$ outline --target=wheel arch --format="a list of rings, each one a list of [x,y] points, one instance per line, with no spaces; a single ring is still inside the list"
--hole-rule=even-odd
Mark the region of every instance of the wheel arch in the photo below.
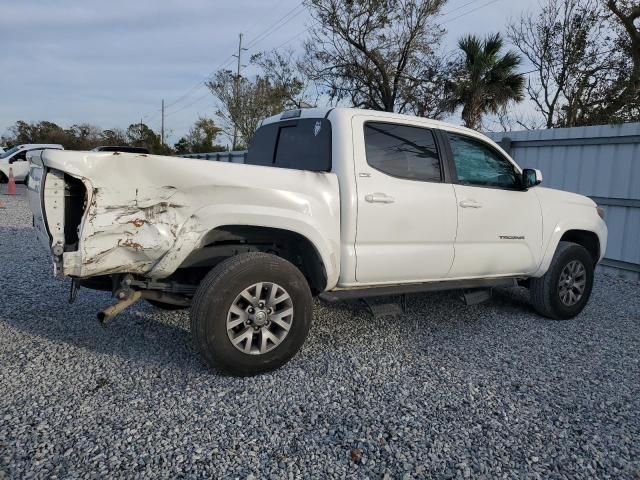
[[[565,241],[574,243],[582,246],[588,251],[593,261],[594,266],[597,264],[600,258],[600,241],[598,236],[595,232],[586,230],[576,229],[572,229],[563,233],[559,241]]]
[[[582,224],[578,223],[563,228],[563,224],[557,224],[553,231],[551,237],[546,244],[546,248],[538,270],[530,277],[540,277],[544,275],[549,268],[554,255],[561,241],[568,241],[583,246],[589,253],[595,266],[602,257],[606,246],[607,234],[606,225],[601,228],[593,228],[588,224]]]
[[[179,268],[213,267],[225,259],[244,252],[259,251],[276,255],[289,261],[301,271],[307,280],[314,295],[320,293],[327,288],[328,280],[327,265],[316,245],[306,236],[298,232],[288,229],[264,226],[237,224],[230,224],[215,227],[205,233],[199,242],[201,246],[190,253],[181,264]]]

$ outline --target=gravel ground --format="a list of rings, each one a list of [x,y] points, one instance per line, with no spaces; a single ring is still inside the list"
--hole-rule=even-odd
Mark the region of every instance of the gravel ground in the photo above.
[[[22,186],[19,197],[0,196],[7,208],[0,210],[0,407],[0,478],[170,477],[287,478],[640,478],[640,284],[599,275],[590,304],[577,320],[556,323],[536,316],[528,306],[526,289],[500,290],[491,302],[472,307],[463,306],[452,293],[411,296],[407,313],[399,318],[373,319],[358,305],[317,306],[314,324],[304,349],[286,367],[267,375],[246,379],[228,378],[206,368],[191,348],[187,313],[164,313],[140,302],[103,329],[94,318],[98,309],[111,302],[107,294],[82,289],[77,304],[67,306],[69,282],[52,278],[49,258],[34,238]]]

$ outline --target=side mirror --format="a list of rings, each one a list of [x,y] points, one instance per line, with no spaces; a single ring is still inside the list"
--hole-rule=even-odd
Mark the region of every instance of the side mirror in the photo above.
[[[530,169],[526,168],[528,169],[523,169],[522,174],[522,183],[524,188],[530,188],[540,184],[543,178],[540,170],[536,169]]]

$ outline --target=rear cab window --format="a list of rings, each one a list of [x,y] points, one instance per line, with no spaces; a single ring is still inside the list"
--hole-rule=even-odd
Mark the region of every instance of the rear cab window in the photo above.
[[[322,118],[302,118],[300,119],[282,121],[264,125],[258,129],[250,143],[245,164],[258,165],[322,172],[331,171],[331,125],[328,119]]]

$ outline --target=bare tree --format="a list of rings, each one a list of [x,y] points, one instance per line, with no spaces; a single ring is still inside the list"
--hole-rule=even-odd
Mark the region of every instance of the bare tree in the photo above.
[[[262,119],[288,109],[308,107],[311,100],[309,80],[296,68],[296,63],[292,52],[274,52],[262,53],[252,56],[251,63],[261,69],[261,73],[252,78],[238,76],[227,70],[220,70],[207,85],[218,101],[219,107],[216,114],[222,121],[222,129],[230,138],[234,138],[233,150],[247,146]],[[232,133],[236,130],[240,133],[240,143]]]
[[[118,146],[127,145],[126,133],[123,129],[119,128],[114,128],[110,129],[102,130],[100,144],[105,145]]]
[[[292,108],[308,108],[316,105],[320,96],[315,86],[299,67],[299,61],[295,56],[293,51],[289,49],[281,51],[262,52],[253,56],[251,62],[261,68],[264,77],[269,79],[277,91],[281,92],[284,98],[286,105]]]
[[[433,55],[425,59],[422,67],[421,78],[419,78],[407,100],[408,100],[405,112],[419,116],[434,119],[441,119],[449,113],[449,109],[446,101],[448,83],[454,74],[455,66],[455,62],[454,58],[437,55]]]
[[[481,131],[492,132],[507,132],[521,130],[535,130],[544,128],[544,124],[540,119],[540,117],[531,113],[526,113],[510,110],[507,106],[500,108],[495,117],[483,118]]]
[[[608,87],[604,96],[604,100],[595,113],[601,118],[610,118],[614,120],[629,121],[640,121],[640,4],[635,0],[606,0],[606,6],[613,15],[614,24],[613,28],[619,31],[615,44],[616,48],[622,56],[622,60],[614,64],[614,79]]]
[[[230,71],[222,70],[217,73],[211,81],[207,82],[207,86],[218,101],[219,105],[216,115],[221,119],[223,131],[233,139],[233,128],[237,128],[243,143],[237,143],[232,146],[234,150],[246,147],[258,127],[260,120],[280,112],[290,107],[289,98],[291,93],[272,82],[270,78],[257,75],[253,80],[246,77],[238,77]]]
[[[620,31],[620,27],[605,6],[605,1],[609,9],[618,6],[619,0],[545,0],[538,14],[525,13],[517,22],[511,23],[508,28],[509,37],[534,68],[526,86],[528,95],[544,118],[546,128],[585,125],[628,119],[632,105],[638,103],[638,84],[640,80],[640,65],[638,71],[631,65],[633,41],[629,42]],[[634,12],[627,4],[626,9],[619,5],[620,21],[624,24],[622,17],[627,18],[627,25]],[[638,61],[633,64],[640,64],[640,53],[636,53]],[[631,19],[631,30],[637,31]],[[640,46],[636,37],[636,47]],[[632,0],[621,0],[628,3]]]
[[[387,111],[439,112],[431,105],[442,100],[430,90],[428,81],[433,78],[432,59],[444,31],[435,22],[435,18],[447,0],[305,0],[315,21],[305,45],[305,53],[302,65],[308,76],[319,84],[335,103],[346,99],[353,106]]]

